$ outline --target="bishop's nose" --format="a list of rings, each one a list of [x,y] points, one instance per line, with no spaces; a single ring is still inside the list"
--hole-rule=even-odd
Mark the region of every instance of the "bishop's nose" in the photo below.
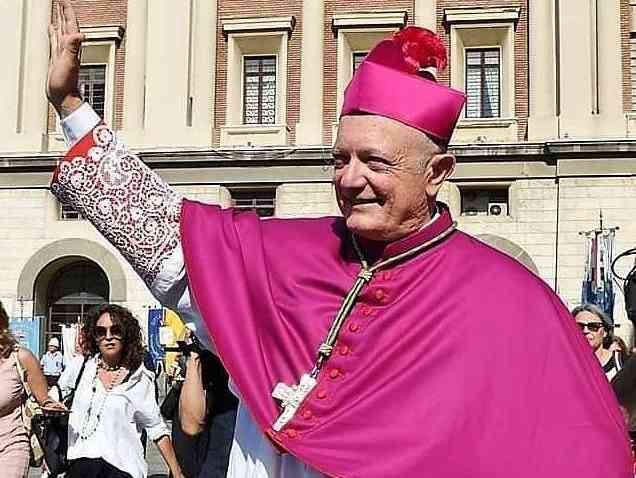
[[[367,179],[365,175],[365,168],[363,163],[354,157],[340,169],[336,171],[336,183],[342,190],[362,190],[367,184]]]

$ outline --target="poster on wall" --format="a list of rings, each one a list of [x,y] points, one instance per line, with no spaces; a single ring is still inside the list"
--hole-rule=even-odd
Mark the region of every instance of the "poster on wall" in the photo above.
[[[10,319],[10,329],[11,331],[22,346],[29,349],[36,357],[40,357],[40,329],[41,317],[37,316],[34,318],[28,318],[18,319],[14,318]]]

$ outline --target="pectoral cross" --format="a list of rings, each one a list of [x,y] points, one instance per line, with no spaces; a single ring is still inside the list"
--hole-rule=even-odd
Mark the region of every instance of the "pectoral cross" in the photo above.
[[[278,418],[272,427],[276,431],[280,431],[294,416],[305,398],[315,386],[317,382],[315,378],[308,374],[303,374],[300,380],[299,384],[290,386],[283,383],[278,383],[275,387],[272,393],[273,397],[281,401],[282,410]]]

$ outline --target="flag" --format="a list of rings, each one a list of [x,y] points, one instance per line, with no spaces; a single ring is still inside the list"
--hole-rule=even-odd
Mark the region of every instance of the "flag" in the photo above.
[[[581,303],[591,303],[596,305],[604,311],[613,323],[613,314],[615,295],[613,288],[613,277],[611,269],[611,265],[613,260],[614,250],[615,228],[607,229],[602,228],[585,233],[586,239],[586,248],[585,271],[582,287]]]
[[[162,325],[163,324],[164,312],[162,308],[148,309],[148,347],[153,363],[155,363],[162,359],[165,355],[165,351],[160,343],[160,339],[159,332]]]

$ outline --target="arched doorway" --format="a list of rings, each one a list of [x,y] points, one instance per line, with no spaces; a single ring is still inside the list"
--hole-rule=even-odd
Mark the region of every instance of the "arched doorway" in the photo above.
[[[40,290],[39,296],[46,304],[46,318],[42,328],[42,346],[46,344],[51,337],[60,337],[63,326],[72,324],[85,317],[88,311],[94,306],[108,301],[110,294],[110,286],[105,272],[94,262],[82,257],[72,256],[61,258],[52,262],[43,269],[36,280],[36,290]]]

